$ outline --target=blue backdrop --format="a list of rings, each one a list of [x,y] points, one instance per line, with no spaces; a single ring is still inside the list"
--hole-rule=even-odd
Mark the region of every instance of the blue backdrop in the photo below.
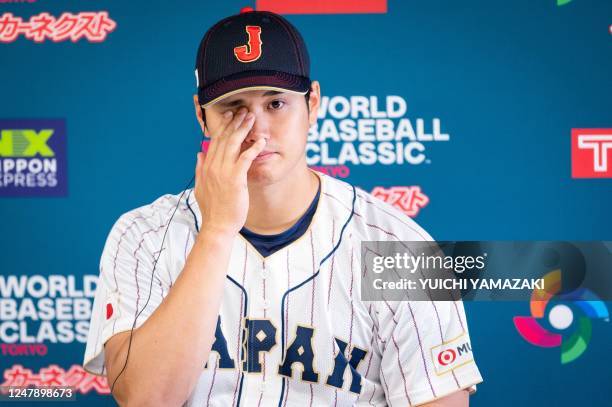
[[[448,141],[418,141],[424,148],[424,161],[418,164],[345,163],[348,173],[344,178],[371,192],[375,187],[418,186],[430,201],[414,215],[417,222],[439,240],[611,240],[612,180],[572,178],[571,135],[572,128],[612,128],[612,2],[608,0],[575,0],[559,7],[554,0],[518,0],[510,2],[474,0],[389,0],[386,13],[298,14],[287,16],[303,34],[312,57],[312,78],[320,81],[323,95],[341,101],[359,95],[378,102],[378,110],[385,111],[386,96],[399,96],[408,106],[403,116],[416,128],[417,119],[423,119],[425,133],[432,133],[435,118]],[[23,128],[33,129],[32,119],[64,119],[66,155],[55,157],[66,164],[67,193],[60,197],[1,196],[0,270],[5,279],[3,296],[19,305],[22,296],[7,289],[8,276],[74,275],[81,290],[84,275],[98,275],[98,261],[108,232],[118,216],[163,194],[179,192],[192,177],[200,135],[193,108],[195,54],[202,35],[216,21],[254,3],[242,1],[37,1],[0,3],[0,17],[7,12],[26,20],[45,11],[58,20],[62,14],[106,11],[116,26],[99,43],[88,39],[35,42],[22,34],[16,40],[0,43],[0,128],[6,129],[7,120],[23,121]],[[485,380],[472,400],[473,406],[609,405],[612,326],[607,321],[593,321],[593,337],[586,352],[576,361],[561,365],[558,350],[531,346],[516,333],[512,316],[529,314],[528,302],[500,303],[466,303],[466,308],[476,359]],[[3,348],[0,358],[0,373],[17,365],[35,373],[54,364],[65,370],[82,362],[84,344],[78,334],[73,339],[46,341],[47,354],[34,356]],[[27,343],[26,333],[15,334],[14,324],[22,320],[35,337],[40,321],[12,316],[5,307],[1,343]],[[309,155],[316,162],[318,146],[326,142],[336,158],[343,142],[313,136]],[[109,405],[111,399],[92,388],[77,397],[93,405]],[[343,118],[327,115],[320,119],[338,125]],[[88,320],[73,313],[71,330],[78,332],[76,321]],[[0,22],[0,37],[10,30]],[[52,320],[56,330],[61,317]]]

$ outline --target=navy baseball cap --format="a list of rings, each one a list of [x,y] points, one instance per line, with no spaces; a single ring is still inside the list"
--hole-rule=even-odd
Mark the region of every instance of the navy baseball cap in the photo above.
[[[241,13],[221,20],[207,31],[200,43],[197,55],[195,72],[197,83],[199,103],[205,107],[233,94],[247,90],[276,90],[305,94],[310,88],[310,61],[306,46],[301,35],[294,26],[281,16],[267,11],[255,11],[246,7]]]

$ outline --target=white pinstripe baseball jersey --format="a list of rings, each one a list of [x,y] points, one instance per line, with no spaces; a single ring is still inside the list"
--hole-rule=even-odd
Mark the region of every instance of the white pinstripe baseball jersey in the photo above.
[[[417,241],[433,239],[411,219],[389,205],[342,181],[317,173],[321,180],[321,196],[308,232],[291,244],[264,258],[239,234],[234,240],[213,349],[187,405],[248,406],[417,405],[474,385],[482,380],[473,358],[462,302],[403,301],[399,302],[369,302],[361,299],[360,241]],[[105,374],[103,345],[113,334],[130,330],[136,314],[143,306],[147,297],[154,257],[158,252],[166,225],[180,195],[165,195],[149,205],[131,211],[120,217],[109,234],[101,259],[100,274],[85,356],[85,368],[92,373]],[[201,215],[192,191],[188,189],[170,226],[156,269],[150,301],[135,325],[140,326],[163,300],[182,269],[196,237]]]

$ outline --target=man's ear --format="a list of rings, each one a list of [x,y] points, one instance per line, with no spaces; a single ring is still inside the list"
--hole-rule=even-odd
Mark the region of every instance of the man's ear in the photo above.
[[[312,81],[310,93],[308,102],[309,106],[309,124],[312,126],[317,122],[318,112],[321,100],[320,85],[318,81]]]
[[[202,109],[199,103],[198,96],[199,95],[195,94],[193,96],[196,117],[203,133],[206,137],[209,137],[204,119]]]

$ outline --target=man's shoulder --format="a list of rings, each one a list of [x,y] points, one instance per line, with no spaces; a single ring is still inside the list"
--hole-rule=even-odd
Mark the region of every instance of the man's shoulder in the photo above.
[[[192,189],[188,189],[175,194],[168,193],[158,197],[151,202],[135,208],[128,211],[119,216],[113,227],[113,231],[117,231],[128,228],[142,231],[147,229],[152,230],[158,229],[167,224],[173,214],[172,223],[189,223],[189,219],[185,216],[191,212],[188,202],[193,204]]]
[[[326,176],[327,192],[332,202],[347,209],[353,209],[353,199],[354,201],[354,208],[351,222],[355,225],[355,229],[362,235],[362,239],[382,240],[426,241],[434,239],[421,226],[410,217],[398,209],[367,192],[344,181]]]

